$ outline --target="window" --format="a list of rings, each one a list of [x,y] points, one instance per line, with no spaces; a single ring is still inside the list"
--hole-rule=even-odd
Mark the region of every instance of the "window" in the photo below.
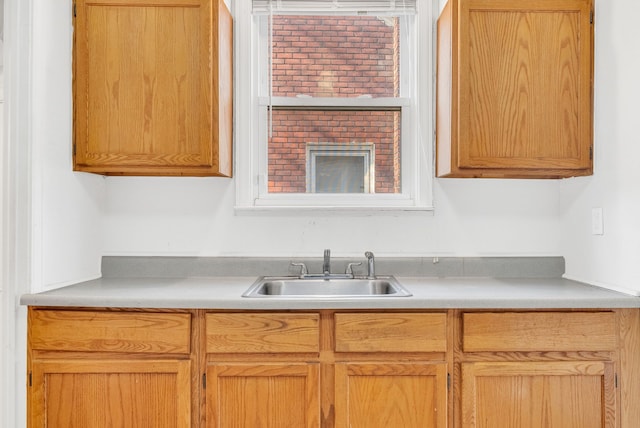
[[[429,0],[236,0],[236,150],[237,208],[274,207],[426,209],[431,205],[432,114],[432,48],[431,37],[433,5]]]
[[[308,143],[306,154],[306,192],[311,193],[370,193],[375,190],[375,147],[373,143],[355,144],[324,144]]]

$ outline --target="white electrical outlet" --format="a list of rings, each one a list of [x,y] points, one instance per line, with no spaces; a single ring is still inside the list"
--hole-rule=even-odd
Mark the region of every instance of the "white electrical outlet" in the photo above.
[[[596,208],[592,208],[592,235],[603,235],[604,233],[603,210],[600,206]]]

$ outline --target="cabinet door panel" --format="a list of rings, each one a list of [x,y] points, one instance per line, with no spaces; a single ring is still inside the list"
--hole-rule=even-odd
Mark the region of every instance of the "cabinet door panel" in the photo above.
[[[506,427],[529,428],[615,428],[616,411],[613,362],[526,362],[466,363],[462,365],[462,428],[485,428]]]
[[[591,99],[589,22],[583,18],[588,15],[588,2],[582,2],[584,7],[582,16],[577,2],[565,2],[567,10],[551,10],[542,6],[519,11],[485,8],[486,1],[482,6],[463,8],[463,19],[468,19],[468,32],[463,33],[468,39],[468,50],[463,51],[461,57],[461,74],[469,77],[464,95],[468,97],[468,102],[460,105],[462,120],[470,124],[461,130],[461,140],[469,143],[460,146],[460,165],[465,167],[510,168],[515,164],[523,168],[563,168],[576,169],[589,167],[589,145],[591,128],[588,116],[577,112],[589,112]]]
[[[336,418],[336,428],[388,428],[392,427],[413,428],[445,428],[447,421],[447,377],[446,364],[422,363],[342,363],[335,366],[336,386],[336,398],[335,402]]]
[[[302,363],[294,364],[271,364],[232,363],[210,365],[207,370],[208,384],[206,390],[207,414],[207,426],[221,428],[318,428],[320,424],[320,406],[319,365]]]
[[[500,0],[450,0],[438,20],[437,175],[447,177],[554,178],[592,174],[593,108],[593,0],[526,0],[511,2]]]
[[[77,0],[75,4],[74,35],[74,169],[107,174],[146,175],[216,175],[229,176],[231,172],[231,60],[231,18],[223,2],[210,0],[110,0],[105,1]]]
[[[191,422],[190,361],[74,360],[48,360],[33,362],[30,396],[31,413],[30,426],[51,428],[86,427],[98,428],[117,427],[189,427]]]

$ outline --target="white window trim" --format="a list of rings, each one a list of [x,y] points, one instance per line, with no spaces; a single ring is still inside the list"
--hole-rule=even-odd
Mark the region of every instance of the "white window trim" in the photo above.
[[[261,175],[258,171],[266,171],[266,145],[254,144],[261,132],[265,133],[266,119],[259,106],[268,103],[267,99],[259,97],[257,84],[251,79],[255,63],[260,60],[258,55],[259,49],[251,33],[256,30],[251,11],[251,0],[236,0],[234,4],[235,100],[235,151],[236,213],[310,211],[316,214],[323,211],[433,211],[432,191],[434,172],[433,158],[434,101],[434,38],[435,20],[438,4],[436,0],[417,0],[418,12],[414,39],[418,52],[423,52],[414,66],[416,75],[426,77],[415,79],[417,98],[420,102],[408,110],[409,114],[403,112],[401,128],[408,131],[402,138],[410,138],[417,146],[412,149],[416,154],[402,155],[402,183],[403,193],[395,194],[284,194],[266,194],[267,179],[266,174]],[[335,103],[335,100],[300,98],[277,101],[284,103],[300,104],[315,103]],[[393,101],[382,99],[375,101],[385,106],[390,102],[404,104],[403,97]],[[365,101],[355,98],[344,102],[357,104]]]

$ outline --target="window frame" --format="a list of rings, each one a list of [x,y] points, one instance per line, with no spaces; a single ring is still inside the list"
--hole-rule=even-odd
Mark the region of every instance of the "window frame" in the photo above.
[[[438,5],[437,0],[417,0],[416,6],[418,11],[412,38],[417,54],[416,60],[412,67],[415,73],[413,80],[415,97],[410,98],[401,93],[399,98],[340,98],[339,102],[345,107],[392,107],[401,109],[402,148],[401,167],[401,193],[394,194],[386,193],[331,194],[313,193],[267,193],[267,143],[260,141],[260,135],[267,136],[267,104],[281,107],[286,105],[319,107],[336,105],[336,99],[294,97],[266,97],[258,91],[268,82],[255,80],[254,68],[268,66],[268,59],[260,55],[259,37],[252,37],[255,31],[265,32],[251,14],[252,0],[234,0],[235,34],[235,149],[236,212],[286,211],[307,209],[317,213],[323,211],[429,211],[433,209],[432,194],[434,171],[433,158],[434,118],[435,38],[435,18]],[[427,76],[423,80],[417,76]]]

